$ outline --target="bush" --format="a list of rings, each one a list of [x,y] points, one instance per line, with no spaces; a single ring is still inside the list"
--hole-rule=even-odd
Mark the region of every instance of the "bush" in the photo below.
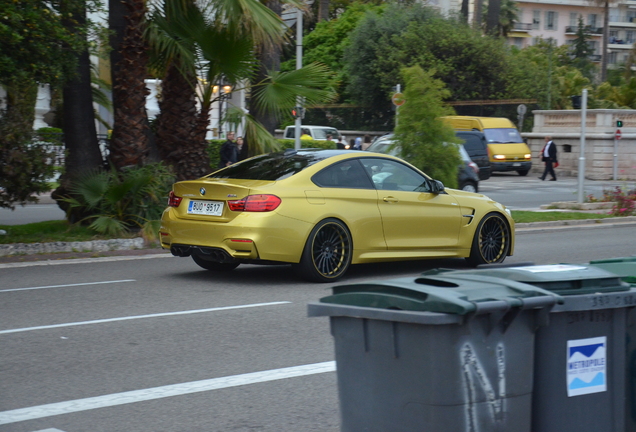
[[[70,188],[71,196],[66,197],[62,200],[69,203],[72,210],[81,215],[79,222],[91,223],[88,227],[101,234],[117,235],[136,230],[142,229],[147,238],[154,239],[158,230],[161,215],[166,205],[168,194],[174,181],[174,174],[162,163],[130,168],[120,172],[114,171],[102,171],[90,173],[79,178],[72,183]]]

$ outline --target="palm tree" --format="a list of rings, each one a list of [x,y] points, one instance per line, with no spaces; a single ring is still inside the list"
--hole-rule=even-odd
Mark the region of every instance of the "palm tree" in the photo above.
[[[111,68],[114,115],[114,125],[110,143],[110,160],[118,168],[146,163],[151,153],[151,137],[145,105],[147,92],[145,85],[145,79],[147,75],[148,47],[143,35],[145,25],[146,4],[145,0],[109,0],[109,26],[112,31],[111,42]]]
[[[157,141],[160,153],[176,170],[177,179],[198,178],[210,170],[206,136],[210,107],[218,99],[212,87],[223,79],[236,86],[254,76],[256,72],[255,46],[278,45],[284,40],[280,17],[259,2],[242,2],[238,0],[221,0],[208,3],[204,9],[187,0],[167,0],[152,15],[148,35],[151,47],[152,64],[163,75],[161,109],[157,122]],[[257,84],[249,85],[256,110],[264,109],[278,114],[295,105],[296,95],[304,95],[314,102],[331,95],[327,82],[325,68],[314,67],[287,74],[267,74]],[[276,144],[263,125],[255,125],[253,116],[243,115],[247,123],[248,143],[270,148]]]

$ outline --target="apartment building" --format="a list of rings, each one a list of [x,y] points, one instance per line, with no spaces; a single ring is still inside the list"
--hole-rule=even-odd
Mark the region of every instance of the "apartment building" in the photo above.
[[[521,0],[516,2],[519,10],[518,19],[512,32],[508,35],[510,43],[520,48],[533,45],[539,37],[545,39],[551,38],[556,45],[571,44],[576,37],[579,17],[582,17],[586,30],[590,36],[590,42],[593,54],[591,59],[597,62],[601,60],[601,54],[603,35],[603,29],[605,9],[593,0],[539,0],[527,1]],[[636,40],[636,0],[621,0],[620,2],[611,4],[609,11],[608,63],[610,66],[625,62]]]

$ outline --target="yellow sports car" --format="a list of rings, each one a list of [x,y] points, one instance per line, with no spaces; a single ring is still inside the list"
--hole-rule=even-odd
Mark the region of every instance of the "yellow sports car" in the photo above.
[[[505,207],[483,195],[445,188],[441,182],[434,180],[401,159],[383,154],[356,151],[301,149],[260,155],[243,161],[196,180],[175,183],[169,198],[169,206],[163,213],[160,234],[162,247],[181,257],[191,256],[198,266],[215,271],[229,271],[242,263],[291,264],[300,276],[310,281],[333,282],[342,277],[351,264],[447,257],[465,257],[471,265],[503,262],[514,250],[514,222]]]

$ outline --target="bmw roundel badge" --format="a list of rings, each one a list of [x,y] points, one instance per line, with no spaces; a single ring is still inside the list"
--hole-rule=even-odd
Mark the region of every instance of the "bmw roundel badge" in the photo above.
[[[205,195],[206,191],[206,189],[202,187],[200,189],[200,193],[201,195]]]

